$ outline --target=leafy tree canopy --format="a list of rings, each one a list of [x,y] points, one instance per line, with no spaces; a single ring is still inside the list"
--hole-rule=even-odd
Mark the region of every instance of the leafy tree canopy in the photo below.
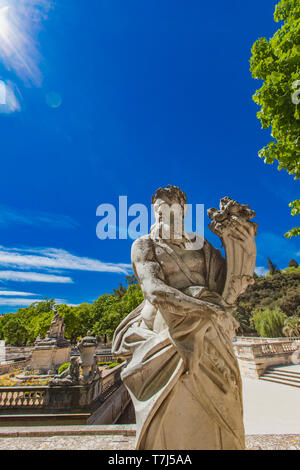
[[[266,309],[270,310],[274,310],[278,309],[289,318],[293,316],[300,320],[300,267],[289,267],[282,270],[278,270],[272,275],[268,274],[265,276],[256,276],[254,284],[249,286],[246,291],[239,297],[234,315],[240,324],[240,333],[247,334],[260,334],[255,325],[253,318],[256,313]]]
[[[254,325],[256,330],[260,336],[265,337],[281,337],[286,318],[286,315],[277,307],[273,309],[267,308],[263,310],[257,311],[253,316],[252,321]]]
[[[263,86],[253,95],[253,100],[261,107],[257,115],[264,129],[271,127],[272,141],[259,151],[259,156],[263,158],[265,162],[271,164],[277,159],[279,170],[284,169],[297,180],[300,176],[300,0],[281,0],[276,6],[274,16],[275,22],[282,22],[282,26],[269,41],[265,38],[259,38],[251,48],[250,70],[254,78],[263,80]],[[300,215],[300,200],[295,200],[289,204],[292,209],[291,215]],[[300,227],[295,227],[284,235],[289,238],[300,235]]]
[[[0,339],[4,339],[7,343],[15,345],[32,344],[38,336],[44,337],[49,329],[53,316],[53,311],[54,307],[58,310],[60,315],[64,317],[64,321],[66,326],[65,333],[65,337],[74,343],[80,338],[86,335],[88,331],[92,331],[92,333],[107,339],[111,339],[116,328],[123,318],[138,306],[143,301],[143,294],[134,276],[126,276],[126,286],[120,284],[118,289],[114,289],[114,293],[102,295],[92,303],[83,303],[77,306],[70,306],[65,304],[59,305],[55,305],[55,301],[47,299],[41,302],[36,302],[25,308],[21,308],[15,313],[10,313],[0,316]]]

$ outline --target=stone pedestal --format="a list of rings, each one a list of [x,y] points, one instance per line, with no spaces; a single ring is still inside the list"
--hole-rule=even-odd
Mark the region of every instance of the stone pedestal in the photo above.
[[[39,345],[34,348],[31,359],[29,367],[32,370],[38,370],[41,372],[46,372],[50,371],[57,372],[57,371],[61,364],[65,363],[70,361],[70,352],[71,348],[69,344],[64,345],[66,346],[48,345]]]
[[[58,369],[62,364],[70,361],[70,356],[71,346],[69,341],[64,338],[65,325],[62,316],[61,318],[56,311],[54,317],[51,323],[49,331],[44,339],[38,337],[35,344],[28,369],[33,370],[37,370],[41,373],[56,373]]]
[[[99,340],[95,337],[91,336],[91,332],[88,332],[87,336],[82,339],[78,344],[77,347],[80,353],[80,363],[84,379],[88,377],[94,364],[94,356],[97,346]]]

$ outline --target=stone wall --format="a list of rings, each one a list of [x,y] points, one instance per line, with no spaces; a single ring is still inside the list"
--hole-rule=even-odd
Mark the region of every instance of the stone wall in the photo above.
[[[14,370],[21,370],[25,368],[29,363],[29,359],[27,359],[23,361],[11,361],[0,364],[0,375],[2,375],[13,371]]]
[[[6,346],[5,351],[5,360],[7,361],[11,361],[22,358],[29,358],[33,350],[34,346],[33,345],[31,346],[18,347],[10,346]]]
[[[90,417],[87,422],[87,424],[99,425],[102,424],[115,424],[119,419],[123,413],[130,403],[131,399],[127,390],[124,385],[121,385],[116,391],[105,400],[105,405],[98,408]]]

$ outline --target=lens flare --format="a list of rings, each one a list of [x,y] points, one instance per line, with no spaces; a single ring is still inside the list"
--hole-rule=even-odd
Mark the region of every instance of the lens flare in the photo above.
[[[42,74],[40,68],[40,64],[42,59],[37,40],[37,35],[41,28],[43,22],[47,17],[53,2],[49,0],[0,0],[0,59],[7,70],[12,71],[21,78],[24,82],[32,84],[36,86],[40,86],[42,81]]]

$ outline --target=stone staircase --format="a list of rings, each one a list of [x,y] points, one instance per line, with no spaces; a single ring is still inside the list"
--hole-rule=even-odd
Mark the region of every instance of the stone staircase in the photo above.
[[[271,382],[278,383],[294,387],[300,388],[300,372],[279,367],[274,367],[272,368],[268,368],[262,376],[260,376],[260,380],[263,380]]]

